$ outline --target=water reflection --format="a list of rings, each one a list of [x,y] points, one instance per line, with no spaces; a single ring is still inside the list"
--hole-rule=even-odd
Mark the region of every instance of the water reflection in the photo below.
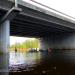
[[[20,53],[13,53],[15,52],[10,53],[10,62],[9,60],[10,71],[15,71],[13,70],[22,71],[22,73],[26,74],[27,75],[31,75],[31,73],[34,75],[39,75],[37,74],[44,75],[42,74],[51,75],[75,75],[75,62],[74,64],[75,58],[75,51],[71,50],[72,51],[67,50],[63,51],[65,50],[61,51],[63,50],[53,50],[53,51],[49,53],[48,51],[38,52],[34,52]],[[18,75],[18,73],[16,74]],[[22,75],[21,73],[20,75]]]
[[[41,58],[41,56],[40,52],[34,53],[36,52],[32,53],[28,52],[22,53],[16,52],[18,53],[12,52],[10,52],[9,56],[10,54],[9,65],[9,66],[15,68],[13,67],[17,67],[21,66],[22,68],[22,65],[25,69],[27,65],[28,68],[29,67],[33,66],[39,63]]]

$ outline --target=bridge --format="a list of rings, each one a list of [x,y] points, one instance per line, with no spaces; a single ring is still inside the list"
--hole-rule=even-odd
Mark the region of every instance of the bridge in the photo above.
[[[61,48],[68,49],[75,49],[75,45],[74,47],[75,41],[75,21],[72,20],[66,17],[59,15],[54,12],[49,11],[45,9],[41,8],[38,7],[33,5],[26,2],[21,1],[23,0],[18,0],[18,7],[14,7],[14,1],[12,0],[1,0],[0,3],[0,42],[1,46],[0,44],[0,49],[3,54],[8,53],[9,41],[9,37],[10,35],[15,36],[20,36],[33,37],[40,38],[41,46],[42,49],[54,48],[59,49],[63,49]],[[4,60],[2,62],[2,64],[5,59],[5,57],[3,57]]]

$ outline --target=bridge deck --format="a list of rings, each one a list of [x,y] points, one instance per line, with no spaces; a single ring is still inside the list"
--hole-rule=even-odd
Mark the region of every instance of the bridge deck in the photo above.
[[[26,36],[24,35],[29,36],[47,36],[51,34],[52,33],[57,33],[70,32],[74,32],[75,30],[75,26],[74,21],[68,19],[54,13],[43,9],[37,7],[28,3],[24,2],[20,0],[19,1],[19,8],[23,9],[22,10],[22,12],[21,12],[11,21],[10,30],[11,35]],[[0,2],[0,17],[2,17],[10,8],[11,10],[11,7],[15,4],[11,1],[3,0],[1,1]]]

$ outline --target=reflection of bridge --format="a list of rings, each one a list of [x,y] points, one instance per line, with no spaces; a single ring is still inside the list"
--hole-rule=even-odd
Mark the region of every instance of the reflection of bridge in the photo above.
[[[11,1],[5,0],[1,0],[0,3],[0,20],[1,18],[0,23],[0,41],[1,45],[0,50],[5,53],[8,52],[7,47],[8,49],[9,41],[9,33],[10,35],[21,36],[37,37],[38,37],[42,38],[40,39],[41,43],[41,47],[44,49],[49,48],[60,48],[58,49],[65,48],[73,48],[73,49],[75,48],[74,43],[75,45],[75,39],[74,41],[75,35],[75,22],[69,19],[62,16],[56,14],[52,12],[42,9],[27,3],[23,2],[20,0],[19,1],[18,8],[14,7],[12,9],[12,5],[15,4]]]

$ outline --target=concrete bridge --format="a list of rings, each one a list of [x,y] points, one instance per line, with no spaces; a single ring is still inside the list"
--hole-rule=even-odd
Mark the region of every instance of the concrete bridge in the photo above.
[[[28,3],[24,2],[20,0],[18,0],[18,7],[15,7],[14,5],[14,1],[12,0],[0,0],[0,45],[1,43],[0,48],[1,51],[0,52],[3,53],[3,59],[1,63],[4,63],[2,62],[6,61],[6,63],[9,63],[8,62],[5,57],[6,57],[5,54],[8,53],[9,41],[9,37],[10,35],[21,36],[33,37],[40,38],[41,46],[42,49],[54,48],[59,49],[63,49],[61,48],[68,49],[75,49],[75,21],[74,21],[70,19],[57,14],[55,12],[51,12],[47,10],[37,7]],[[0,68],[7,69],[8,67],[8,65],[7,64],[0,67]]]

